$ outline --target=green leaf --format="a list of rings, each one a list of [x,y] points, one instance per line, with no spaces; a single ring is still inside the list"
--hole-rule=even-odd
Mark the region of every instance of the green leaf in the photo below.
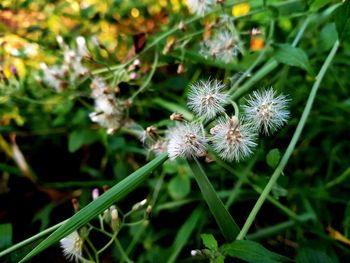
[[[216,251],[218,250],[218,244],[216,240],[212,234],[203,234],[202,233],[201,238],[205,247],[211,250]]]
[[[345,40],[349,40],[350,36],[350,0],[346,0],[341,6],[339,6],[335,12],[335,20],[336,26],[338,33],[340,43],[341,42]]]
[[[318,46],[317,51],[321,52],[326,51],[328,51],[332,47],[334,43],[338,38],[338,36],[336,28],[335,23],[329,23],[322,29],[318,37]]]
[[[178,175],[174,177],[173,177],[169,183],[168,188],[169,193],[172,198],[176,200],[181,199],[187,196],[190,192],[190,180],[188,176],[186,175]]]
[[[113,204],[123,198],[146,180],[153,170],[160,166],[168,158],[166,153],[157,157],[136,171],[104,193],[98,198],[87,205],[69,219],[60,227],[47,238],[43,241],[21,260],[20,262],[24,262],[46,249],[71,233],[75,230],[80,228],[86,224],[92,219],[96,217]]]
[[[334,261],[323,251],[318,250],[310,248],[301,248],[296,258],[296,262],[299,263],[334,263]]]
[[[266,157],[266,161],[269,166],[274,169],[275,168],[276,168],[280,160],[281,156],[280,151],[276,148],[271,150],[270,150]]]
[[[330,3],[330,0],[314,0],[311,5],[310,7],[310,11],[314,12],[317,11],[329,3]]]
[[[288,258],[268,250],[258,243],[248,240],[237,240],[230,244],[227,244],[221,247],[221,252],[226,255],[253,263],[273,263],[290,262],[292,261]]]
[[[309,73],[312,74],[312,69],[307,56],[305,52],[302,49],[294,47],[288,44],[275,44],[276,48],[274,57],[278,62],[283,63],[287,65],[298,67],[304,69]]]
[[[68,142],[68,147],[70,152],[74,152],[80,148],[81,146],[90,144],[98,140],[99,138],[99,133],[95,131],[89,130],[75,130],[69,135]]]
[[[6,224],[0,224],[0,234],[1,232],[0,239],[0,249],[2,250],[4,248],[11,246],[12,242],[12,225],[8,223],[4,223]]]

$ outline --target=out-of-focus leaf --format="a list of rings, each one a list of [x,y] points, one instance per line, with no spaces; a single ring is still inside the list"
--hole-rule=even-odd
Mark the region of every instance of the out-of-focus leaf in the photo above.
[[[310,6],[310,11],[314,12],[317,11],[326,5],[331,1],[327,0],[314,0]]]
[[[271,150],[270,150],[266,157],[266,161],[267,163],[271,168],[275,168],[278,164],[281,157],[280,151],[277,149],[273,149]]]
[[[300,48],[292,47],[291,45],[285,44],[277,44],[276,47],[275,55],[274,56],[277,61],[288,65],[298,67],[304,69],[309,73],[312,73],[312,69],[307,56],[305,52],[301,49]]]
[[[68,148],[70,152],[74,152],[80,148],[81,146],[90,144],[97,141],[99,139],[99,135],[96,131],[86,130],[75,130],[77,131],[73,131],[69,136],[68,144]]]
[[[189,194],[190,190],[190,180],[188,176],[186,175],[178,175],[174,177],[173,177],[170,182],[168,186],[169,193],[172,198],[176,200],[177,199],[181,199],[185,197]]]
[[[322,29],[319,35],[317,43],[318,43],[318,45],[317,50],[321,52],[329,50],[333,46],[334,42],[338,39],[338,35],[336,29],[336,27],[334,23],[329,23]]]
[[[335,20],[336,26],[338,33],[340,43],[341,42],[345,40],[349,40],[350,34],[350,1],[345,1],[342,5],[338,7],[335,13]]]
[[[0,224],[0,234],[1,232],[0,239],[0,249],[2,250],[4,248],[11,246],[12,242],[12,225],[8,223],[4,224]]]
[[[296,262],[299,263],[334,263],[334,262],[324,251],[312,249],[310,248],[303,248],[301,249],[300,249],[298,254],[296,258]]]

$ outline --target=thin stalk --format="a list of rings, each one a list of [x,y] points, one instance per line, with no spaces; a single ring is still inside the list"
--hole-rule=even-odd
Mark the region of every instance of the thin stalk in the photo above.
[[[326,59],[322,67],[316,77],[316,80],[312,88],[306,104],[306,105],[294,134],[288,147],[280,162],[263,191],[249,215],[241,231],[237,237],[238,241],[239,240],[243,239],[246,235],[248,231],[256,216],[268,195],[281,174],[287,163],[294,149],[304,127],[316,96],[317,92],[322,80],[334,57],[339,46],[339,41],[337,40],[334,44],[332,49]]]
[[[333,180],[327,183],[325,187],[328,188],[330,188],[336,185],[341,183],[345,180],[350,176],[350,167],[348,168],[339,176]]]
[[[227,242],[233,242],[235,239],[239,231],[239,228],[230,214],[227,210],[215,191],[201,165],[198,160],[194,158],[195,162],[189,162],[189,165],[198,184],[202,193],[202,195],[215,219],[220,228],[221,231]]]
[[[154,74],[157,67],[158,61],[158,53],[159,52],[155,51],[154,61],[152,65],[151,72],[149,74],[147,79],[146,80],[138,90],[132,95],[131,100],[133,101],[137,95],[144,91],[147,87],[151,80]]]
[[[130,259],[121,245],[118,239],[115,239],[115,242],[116,246],[121,254],[123,260],[127,262],[128,263],[133,263],[132,259],[131,261]]]

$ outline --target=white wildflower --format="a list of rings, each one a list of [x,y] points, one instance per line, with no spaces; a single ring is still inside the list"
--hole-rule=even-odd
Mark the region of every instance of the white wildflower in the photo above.
[[[227,93],[222,91],[225,86],[223,83],[217,80],[209,80],[207,81],[200,81],[196,83],[191,85],[191,88],[188,97],[188,107],[192,110],[199,116],[209,120],[215,117],[217,113],[223,112],[224,110],[223,106],[227,104],[229,100],[229,97]]]
[[[215,0],[187,0],[187,4],[191,13],[197,14],[199,16],[204,16],[204,14],[212,10],[213,7],[216,2]]]
[[[230,161],[239,161],[247,157],[252,154],[253,150],[257,144],[255,143],[256,135],[251,129],[250,125],[244,124],[241,123],[236,116],[229,118],[223,118],[219,119],[218,123],[215,127],[211,129],[212,137],[211,139],[214,150],[217,152],[222,159]]]
[[[80,262],[78,261],[82,259],[82,251],[83,241],[76,230],[66,237],[60,240],[61,248],[63,249],[63,253],[66,258],[70,261]]]
[[[182,123],[170,129],[167,135],[168,140],[169,140],[167,149],[169,158],[173,160],[178,157],[183,157],[188,158],[196,156],[203,156],[206,152],[206,140],[205,136],[203,132],[203,128],[199,124],[189,123]]]
[[[287,121],[290,115],[287,106],[289,99],[284,95],[277,95],[275,91],[271,88],[266,90],[260,91],[254,91],[252,95],[250,95],[247,101],[247,105],[244,106],[244,109],[247,120],[252,123],[253,126],[261,132],[267,135],[275,131],[284,125]]]

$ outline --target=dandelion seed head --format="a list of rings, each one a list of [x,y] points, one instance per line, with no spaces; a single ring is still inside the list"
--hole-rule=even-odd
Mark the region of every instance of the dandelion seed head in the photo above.
[[[251,128],[248,124],[244,124],[235,116],[229,118],[220,118],[217,125],[211,129],[212,136],[211,140],[213,145],[214,150],[218,153],[221,158],[225,160],[231,161],[235,160],[237,162],[249,156],[253,153],[253,150],[256,146],[256,134],[252,132]]]
[[[287,107],[288,102],[290,101],[287,96],[283,95],[277,95],[275,91],[271,88],[261,91],[254,91],[252,95],[250,95],[247,101],[247,105],[244,106],[245,116],[246,114],[247,121],[251,122],[252,124],[258,131],[268,135],[274,132],[283,126],[287,121],[290,115],[290,113]]]
[[[206,152],[206,143],[207,141],[203,132],[202,128],[199,124],[189,123],[181,123],[175,127],[170,129],[167,134],[168,144],[167,150],[168,152],[169,158],[173,160],[178,157],[190,158],[196,156],[203,156]]]
[[[215,117],[217,113],[224,112],[224,106],[229,102],[229,97],[227,93],[222,91],[225,86],[223,83],[217,80],[209,80],[207,81],[200,81],[192,85],[188,97],[188,107],[199,116],[209,120]]]
[[[207,57],[212,57],[217,60],[221,61],[225,63],[229,63],[236,58],[240,51],[240,47],[239,46],[238,41],[234,34],[226,30],[224,30],[219,32],[212,38],[203,42],[201,46],[201,54]]]
[[[66,237],[60,240],[60,244],[63,251],[64,256],[70,261],[80,262],[78,261],[82,259],[82,251],[83,241],[76,230]]]

